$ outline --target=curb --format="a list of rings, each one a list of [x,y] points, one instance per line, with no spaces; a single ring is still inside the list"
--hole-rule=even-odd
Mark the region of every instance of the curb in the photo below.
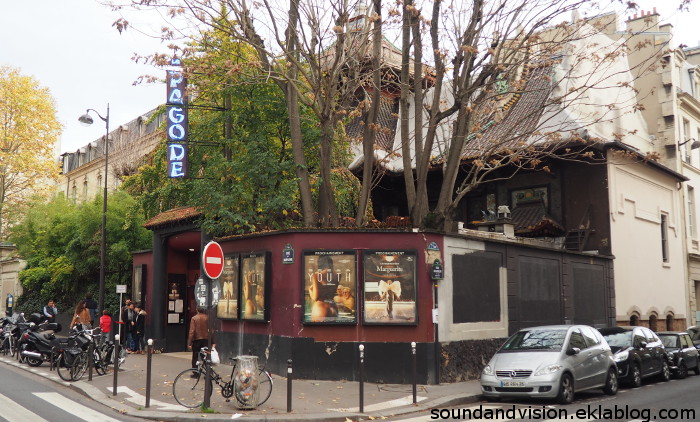
[[[121,414],[150,420],[184,422],[192,422],[204,420],[221,422],[239,418],[251,422],[278,421],[312,421],[335,422],[359,421],[386,418],[428,412],[432,409],[474,403],[481,399],[481,394],[455,394],[427,400],[419,403],[384,409],[369,413],[348,412],[291,413],[273,413],[267,414],[238,412],[234,409],[231,413],[184,412],[138,408],[123,403],[101,389],[83,380],[68,382],[58,379],[45,372],[36,372],[23,365],[3,360],[1,362],[34,374],[69,388],[85,397],[98,402]]]

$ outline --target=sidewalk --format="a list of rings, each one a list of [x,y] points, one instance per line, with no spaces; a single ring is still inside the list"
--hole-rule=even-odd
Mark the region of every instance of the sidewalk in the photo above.
[[[236,408],[234,399],[227,403],[221,395],[219,387],[215,385],[210,404],[215,413],[204,413],[199,409],[190,410],[178,405],[172,394],[172,384],[176,375],[190,365],[191,352],[156,354],[152,356],[150,407],[145,409],[147,355],[128,355],[118,374],[117,395],[112,394],[114,375],[110,372],[104,376],[93,375],[93,380],[89,382],[87,373],[79,382],[68,383],[61,380],[55,372],[50,372],[48,362],[37,368],[32,368],[31,372],[68,386],[126,415],[161,421],[229,421],[236,418],[247,421],[297,421],[308,420],[336,422],[354,421],[401,415],[425,416],[429,420],[430,409],[475,402],[480,398],[479,382],[475,381],[438,385],[417,385],[418,404],[412,404],[412,385],[364,383],[364,413],[359,413],[359,382],[341,381],[293,380],[292,391],[292,412],[287,413],[287,379],[277,374],[273,374],[273,388],[270,400],[255,410],[240,410]],[[6,356],[0,362],[30,371],[28,366]],[[232,368],[228,365],[217,365],[216,371],[227,380]]]

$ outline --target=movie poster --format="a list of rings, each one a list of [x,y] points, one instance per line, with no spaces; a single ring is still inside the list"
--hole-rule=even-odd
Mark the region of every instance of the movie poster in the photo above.
[[[329,251],[325,250],[303,251],[304,305],[303,323],[344,324],[355,324],[357,320],[356,312],[357,274],[356,252],[352,250]]]
[[[367,251],[363,253],[364,280],[363,284],[364,306],[363,322],[369,324],[413,325],[417,323],[416,290],[416,267],[417,257],[415,251]]]
[[[241,297],[240,304],[241,308],[240,315],[240,319],[245,320],[267,321],[269,317],[267,294],[269,279],[269,253],[265,252],[256,252],[258,253],[242,254],[240,260],[241,272],[241,278],[240,285]]]
[[[224,265],[222,273],[219,279],[222,286],[222,292],[217,307],[217,317],[221,319],[238,319],[239,287],[239,255],[224,255]]]

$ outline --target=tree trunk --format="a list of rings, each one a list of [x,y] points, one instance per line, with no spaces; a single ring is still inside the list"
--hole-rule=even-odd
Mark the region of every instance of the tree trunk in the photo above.
[[[371,191],[372,181],[372,176],[374,168],[374,149],[377,131],[376,126],[377,118],[381,100],[381,45],[382,41],[381,0],[374,0],[374,11],[378,15],[379,19],[374,20],[373,26],[372,51],[372,64],[373,74],[371,107],[368,112],[363,133],[363,176],[361,189],[356,217],[356,226],[364,226]]]

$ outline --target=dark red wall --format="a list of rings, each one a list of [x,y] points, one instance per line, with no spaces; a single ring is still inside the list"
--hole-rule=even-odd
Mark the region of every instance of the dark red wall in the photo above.
[[[218,240],[225,253],[245,253],[263,251],[271,251],[271,275],[270,322],[261,322],[226,320],[221,321],[222,332],[243,332],[253,334],[312,338],[316,341],[417,342],[433,342],[432,306],[433,302],[432,284],[429,278],[429,269],[425,263],[425,251],[429,243],[435,241],[442,251],[442,236],[408,232],[322,232],[295,232],[235,239]],[[415,250],[418,258],[417,269],[417,293],[418,323],[413,326],[392,326],[362,325],[362,290],[356,292],[358,316],[356,325],[306,325],[302,324],[303,300],[302,266],[304,250],[323,250],[355,250],[360,251],[370,249],[399,250]],[[282,264],[282,251],[287,243],[294,248],[294,264]],[[358,288],[362,281],[361,267],[358,273]],[[358,263],[363,258],[358,253]]]

